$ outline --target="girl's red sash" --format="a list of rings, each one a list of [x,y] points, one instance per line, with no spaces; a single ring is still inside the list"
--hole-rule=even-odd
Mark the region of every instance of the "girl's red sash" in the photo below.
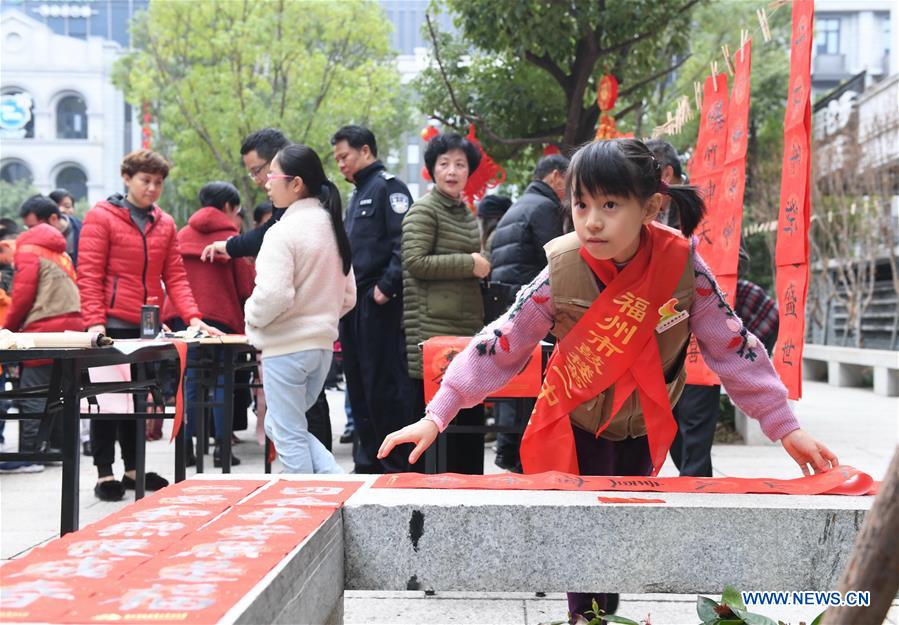
[[[620,272],[612,261],[598,261],[581,248],[581,256],[606,287],[579,321],[557,345],[548,363],[543,385],[522,440],[520,454],[525,473],[556,471],[577,474],[579,469],[569,412],[615,385],[612,414],[616,414],[627,397],[637,390],[646,424],[654,476],[660,470],[676,431],[654,330],[660,318],[659,310],[671,297],[689,260],[690,243],[675,231],[660,225],[652,224],[644,228],[637,255]]]

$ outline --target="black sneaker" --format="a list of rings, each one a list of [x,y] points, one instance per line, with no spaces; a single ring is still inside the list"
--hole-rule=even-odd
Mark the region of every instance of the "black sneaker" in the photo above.
[[[86,441],[82,443],[82,455],[87,456],[92,456],[92,449],[90,441]]]
[[[154,472],[147,472],[145,475],[145,490],[150,491],[154,491],[162,489],[169,485],[169,481]],[[135,480],[124,474],[121,483],[125,490],[135,490],[136,484]]]
[[[519,459],[511,454],[501,452],[497,452],[495,459],[495,465],[507,471],[515,473],[523,473]]]
[[[98,482],[94,488],[95,496],[102,501],[114,502],[122,500],[125,494],[125,490],[123,483],[116,480],[112,480],[110,481]]]
[[[217,443],[213,452],[213,464],[214,468],[221,468],[222,464],[221,449]],[[237,466],[241,464],[241,460],[236,456],[232,452],[231,457],[231,466]]]
[[[345,444],[352,443],[354,435],[354,430],[350,428],[346,428],[339,438],[339,444]]]

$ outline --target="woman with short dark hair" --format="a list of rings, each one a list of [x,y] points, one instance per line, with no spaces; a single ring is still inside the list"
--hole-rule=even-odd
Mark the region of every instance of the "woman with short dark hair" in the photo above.
[[[157,206],[170,165],[162,155],[148,150],[139,150],[126,155],[121,164],[122,177],[127,190],[125,195],[115,194],[97,203],[86,215],[79,242],[78,284],[81,298],[83,318],[90,331],[102,332],[114,338],[140,338],[141,305],[155,303],[161,305],[165,296],[170,297],[179,316],[189,325],[217,335],[222,333],[205,324],[193,296],[178,246],[174,219]],[[92,420],[91,442],[99,479],[94,490],[98,498],[105,501],[122,500],[126,489],[135,487],[135,470],[136,420],[101,420]],[[118,438],[126,471],[121,482],[113,477],[115,443]],[[157,490],[167,485],[167,480],[149,471],[144,478],[147,490]]]
[[[480,163],[480,152],[471,142],[456,133],[437,135],[430,141],[424,155],[426,167],[435,185],[433,189],[413,204],[403,222],[404,316],[409,374],[415,387],[415,412],[424,415],[423,360],[419,344],[429,338],[441,335],[471,336],[481,329],[484,317],[480,281],[489,274],[490,264],[481,253],[481,243],[476,218],[461,196],[470,175]],[[483,434],[461,434],[448,437],[447,472],[483,474]],[[483,405],[459,412],[459,425],[484,425]]]

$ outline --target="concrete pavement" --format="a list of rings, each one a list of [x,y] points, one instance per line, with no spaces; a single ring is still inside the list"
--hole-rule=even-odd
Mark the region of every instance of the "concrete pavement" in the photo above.
[[[425,623],[532,624],[563,619],[567,610],[563,594],[552,594],[542,598],[532,594],[439,593],[430,597],[421,592],[396,593],[349,591],[345,599],[346,623],[376,625]],[[879,396],[867,389],[837,388],[815,382],[805,382],[805,397],[794,407],[803,427],[828,445],[844,462],[882,479],[897,445],[899,425],[899,399]],[[48,466],[41,474],[0,474],[0,559],[14,558],[58,535],[61,468]],[[788,478],[798,476],[798,469],[779,445],[765,446],[721,445],[712,449],[715,475],[727,476]],[[694,595],[624,595],[618,613],[635,620],[648,619],[654,625],[675,625],[698,622]],[[96,475],[90,458],[81,458],[80,514],[81,526],[100,519],[134,501],[132,496],[119,503],[98,502],[92,493]],[[253,435],[255,416],[249,414],[250,430],[237,433],[242,441],[233,450],[244,462],[232,470],[236,474],[263,473],[263,454]],[[342,392],[329,391],[335,456],[343,468],[351,470],[350,446],[336,443],[345,423]],[[172,479],[173,447],[165,439],[147,444],[147,468]],[[821,610],[815,607],[781,607],[749,606],[753,610],[795,625],[801,620],[808,622]],[[489,443],[485,448],[485,466],[489,472],[498,472]],[[899,604],[894,603],[886,623],[899,625]],[[16,441],[16,423],[7,421],[6,441]],[[670,460],[661,474],[677,475]],[[214,472],[210,455],[205,466]]]

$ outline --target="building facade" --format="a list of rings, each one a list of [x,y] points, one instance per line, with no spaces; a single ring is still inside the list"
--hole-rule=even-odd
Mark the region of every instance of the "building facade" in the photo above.
[[[899,71],[899,48],[895,43],[899,37],[899,12],[895,0],[815,0],[815,39],[813,47],[812,72],[812,84],[813,96],[822,96],[859,73],[864,72],[869,81],[876,82]]]
[[[125,51],[129,40],[128,22],[135,12],[146,7],[148,0],[100,0],[63,3],[64,2],[5,1],[0,16],[0,49],[3,59],[0,88],[0,179],[13,183],[26,179],[43,194],[63,186],[78,199],[93,203],[122,187],[119,166],[123,154],[140,145],[140,126],[123,95],[112,83],[112,65]]]

